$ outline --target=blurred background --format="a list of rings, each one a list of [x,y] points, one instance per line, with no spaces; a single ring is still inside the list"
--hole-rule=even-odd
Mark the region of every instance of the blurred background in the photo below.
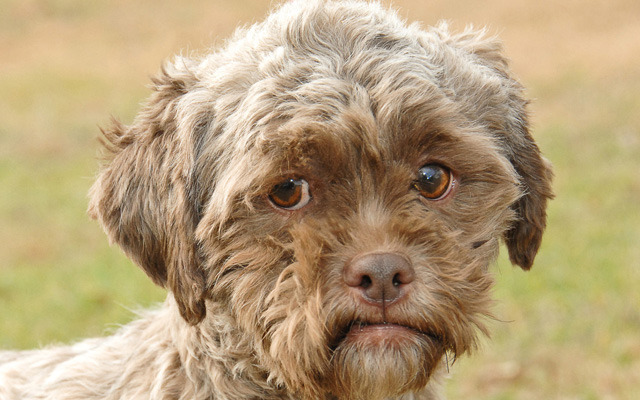
[[[429,25],[446,18],[457,31],[469,24],[487,27],[502,38],[513,69],[530,92],[533,132],[541,149],[555,165],[557,198],[550,204],[548,232],[533,269],[526,273],[510,266],[503,256],[496,267],[496,321],[491,322],[492,335],[473,356],[456,360],[446,387],[449,399],[640,399],[640,0],[510,0],[463,1],[457,0],[396,0],[394,4],[406,19]],[[146,86],[165,58],[177,53],[186,54],[218,45],[238,26],[258,21],[276,2],[253,0],[166,1],[0,0],[0,348],[28,348],[105,334],[133,318],[132,310],[163,300],[165,293],[154,285],[114,247],[110,247],[98,224],[86,217],[87,193],[97,171],[99,126],[107,125],[112,115],[129,124],[149,92]]]

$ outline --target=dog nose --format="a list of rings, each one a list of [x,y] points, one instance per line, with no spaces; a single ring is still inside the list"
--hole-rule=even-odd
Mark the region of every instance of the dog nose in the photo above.
[[[409,260],[405,257],[399,254],[393,253],[369,253],[356,258],[346,265],[343,271],[343,279],[347,285],[359,291],[362,296],[370,302],[382,305],[389,304],[398,300],[406,294],[406,285],[410,284],[415,278],[415,272]]]

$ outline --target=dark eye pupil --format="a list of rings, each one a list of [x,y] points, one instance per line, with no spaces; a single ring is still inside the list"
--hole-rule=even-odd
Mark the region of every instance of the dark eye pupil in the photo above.
[[[436,189],[440,184],[443,178],[443,173],[442,169],[434,167],[428,166],[420,169],[419,174],[419,180],[422,185],[425,189],[430,188]]]
[[[417,179],[415,183],[415,186],[422,196],[429,199],[437,199],[445,194],[450,184],[450,175],[448,170],[439,165],[433,164],[429,165],[426,165],[419,169]]]
[[[291,207],[296,205],[302,198],[302,182],[294,179],[289,179],[275,186],[272,191],[270,197],[275,204],[282,207]]]

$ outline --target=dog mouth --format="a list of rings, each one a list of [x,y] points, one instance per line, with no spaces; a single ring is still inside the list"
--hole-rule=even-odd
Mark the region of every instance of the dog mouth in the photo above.
[[[402,324],[386,322],[371,322],[356,320],[346,325],[339,333],[333,341],[332,349],[334,350],[343,344],[354,344],[367,347],[390,346],[392,347],[401,346],[406,342],[413,341],[417,339],[426,340],[439,347],[442,347],[444,342],[441,336],[431,331],[427,331],[411,326]]]

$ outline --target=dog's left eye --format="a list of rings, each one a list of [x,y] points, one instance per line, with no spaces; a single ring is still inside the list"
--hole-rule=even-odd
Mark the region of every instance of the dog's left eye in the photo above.
[[[432,200],[438,200],[444,198],[449,192],[453,182],[451,171],[445,167],[438,164],[427,164],[420,168],[418,172],[418,176],[414,184],[414,186],[425,199]]]
[[[297,210],[307,205],[311,199],[308,182],[303,179],[299,179],[289,178],[273,187],[269,195],[270,201],[277,207],[288,210]]]

